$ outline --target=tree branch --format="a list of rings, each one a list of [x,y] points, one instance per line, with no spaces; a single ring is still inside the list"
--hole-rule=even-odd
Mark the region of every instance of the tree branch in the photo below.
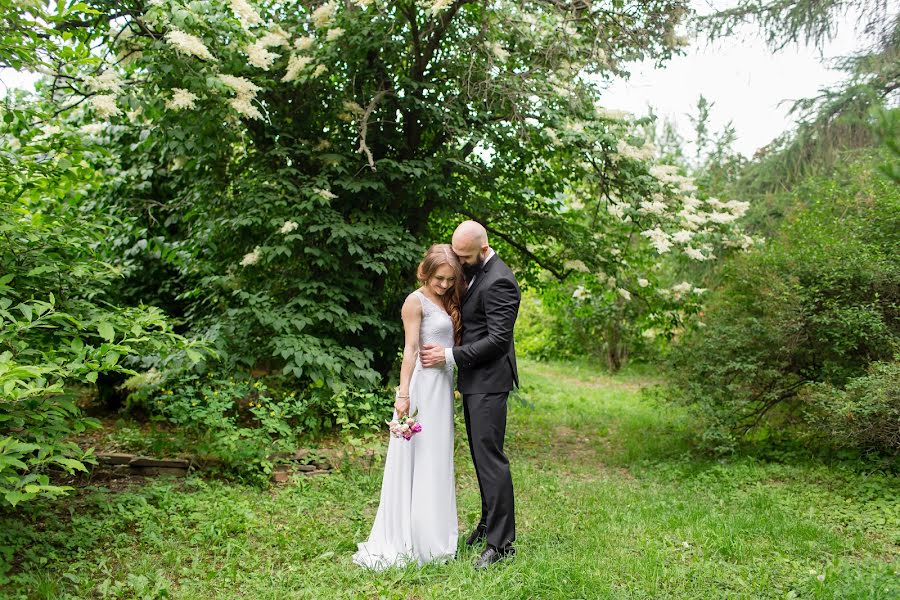
[[[571,271],[561,271],[557,268],[548,264],[543,260],[532,252],[525,246],[514,240],[511,236],[500,231],[488,224],[487,219],[481,218],[474,213],[464,210],[457,210],[458,213],[482,224],[489,233],[498,237],[556,277],[560,281],[565,280]]]

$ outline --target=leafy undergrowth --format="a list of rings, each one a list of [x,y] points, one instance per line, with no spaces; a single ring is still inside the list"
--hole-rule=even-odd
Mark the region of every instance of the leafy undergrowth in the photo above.
[[[900,594],[900,486],[896,478],[863,463],[825,463],[820,459],[785,457],[776,462],[747,456],[725,460],[706,459],[692,452],[693,423],[685,413],[644,400],[638,390],[651,379],[637,372],[610,376],[581,365],[524,362],[521,398],[511,400],[507,444],[515,480],[518,535],[516,559],[479,574],[470,568],[475,553],[461,545],[459,561],[374,574],[357,568],[349,560],[357,542],[366,538],[379,498],[380,468],[349,467],[331,476],[298,479],[267,491],[217,480],[152,480],[115,492],[98,487],[85,489],[57,506],[36,504],[21,512],[0,517],[0,560],[7,562],[0,596],[14,598],[480,598],[758,598],[892,598]],[[460,529],[463,536],[478,516],[479,498],[462,428],[457,428],[457,468]]]

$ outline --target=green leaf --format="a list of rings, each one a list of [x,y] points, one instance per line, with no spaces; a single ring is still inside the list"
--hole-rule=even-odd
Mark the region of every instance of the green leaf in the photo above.
[[[115,331],[113,327],[110,323],[106,322],[102,322],[97,325],[97,329],[100,336],[104,339],[109,342],[113,341],[115,337]]]
[[[18,491],[13,490],[9,491],[5,494],[5,499],[14,507],[20,502],[31,499],[36,495],[34,494],[23,493]]]
[[[82,462],[72,459],[61,457],[56,457],[52,461],[65,467],[67,467],[71,470],[78,470],[84,472],[88,472],[87,468],[86,468]]]

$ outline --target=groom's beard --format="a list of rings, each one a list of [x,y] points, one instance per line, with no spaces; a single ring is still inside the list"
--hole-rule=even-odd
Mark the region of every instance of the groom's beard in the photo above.
[[[484,261],[483,257],[479,257],[479,261],[476,263],[471,265],[463,264],[462,267],[463,271],[466,281],[470,281],[476,276],[480,274],[482,270],[484,265]]]

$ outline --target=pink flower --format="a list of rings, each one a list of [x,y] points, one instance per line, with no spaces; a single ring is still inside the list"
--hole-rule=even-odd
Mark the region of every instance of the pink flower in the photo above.
[[[421,431],[422,429],[422,427],[420,423],[415,423],[412,427],[412,431],[413,433],[417,433]]]

